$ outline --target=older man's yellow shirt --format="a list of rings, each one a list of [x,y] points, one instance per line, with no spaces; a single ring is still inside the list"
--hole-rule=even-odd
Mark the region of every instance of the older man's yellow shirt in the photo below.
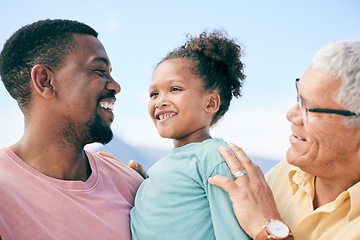
[[[300,240],[304,240],[308,239],[315,240],[328,240],[332,239],[349,240],[360,240],[360,182],[359,182],[338,196],[336,200],[320,207],[314,210],[313,206],[314,188],[314,177],[291,165],[284,161],[275,166],[266,176],[268,182],[273,192],[278,208],[283,220],[288,224],[294,234],[295,239]]]

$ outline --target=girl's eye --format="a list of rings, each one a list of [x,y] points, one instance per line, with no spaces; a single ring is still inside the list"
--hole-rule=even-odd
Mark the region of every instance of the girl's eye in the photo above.
[[[151,92],[150,94],[150,98],[151,98],[158,95],[158,93],[156,92]]]
[[[181,91],[181,89],[177,87],[172,87],[170,90],[170,92],[179,91]]]

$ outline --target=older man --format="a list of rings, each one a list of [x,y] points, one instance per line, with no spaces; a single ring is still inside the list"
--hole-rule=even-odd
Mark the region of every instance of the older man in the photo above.
[[[25,123],[25,131],[23,137],[13,146],[0,148],[0,239],[130,239],[129,214],[134,202],[134,197],[138,187],[143,180],[140,175],[119,161],[83,149],[86,144],[94,142],[107,143],[112,139],[112,132],[110,127],[114,117],[112,110],[116,94],[120,92],[120,86],[111,76],[111,63],[103,46],[97,37],[97,32],[87,25],[75,21],[63,20],[44,20],[26,26],[17,31],[5,44],[0,56],[0,70],[1,78],[10,94],[17,102],[24,115]]]
[[[254,165],[241,149],[233,145],[231,147],[237,158],[224,149],[220,150],[234,174],[241,175],[235,182],[220,176],[216,176],[209,180],[212,184],[216,184],[228,191],[232,199],[239,223],[248,234],[256,240],[271,239],[347,239],[360,239],[360,171],[360,40],[354,40],[331,43],[317,52],[310,67],[296,83],[298,103],[287,113],[288,120],[292,123],[290,140],[291,146],[287,152],[287,161],[278,164],[266,176],[267,184],[258,167]]]

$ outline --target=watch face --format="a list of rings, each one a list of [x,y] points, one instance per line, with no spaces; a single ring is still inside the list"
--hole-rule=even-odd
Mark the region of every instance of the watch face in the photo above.
[[[288,236],[289,234],[289,229],[286,224],[278,220],[273,220],[268,223],[268,229],[271,234],[279,238],[284,238]]]

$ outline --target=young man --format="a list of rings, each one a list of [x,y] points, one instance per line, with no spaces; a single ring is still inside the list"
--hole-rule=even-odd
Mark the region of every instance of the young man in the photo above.
[[[8,239],[130,239],[129,214],[138,187],[143,180],[140,175],[119,161],[84,150],[86,144],[95,142],[106,143],[112,139],[111,124],[114,118],[112,110],[116,94],[120,92],[120,86],[111,76],[111,63],[103,46],[97,38],[97,32],[85,24],[67,20],[46,20],[31,24],[20,29],[6,42],[0,56],[0,72],[2,81],[11,95],[17,102],[24,115],[25,123],[25,131],[23,137],[14,145],[0,149],[0,235],[3,240]]]

